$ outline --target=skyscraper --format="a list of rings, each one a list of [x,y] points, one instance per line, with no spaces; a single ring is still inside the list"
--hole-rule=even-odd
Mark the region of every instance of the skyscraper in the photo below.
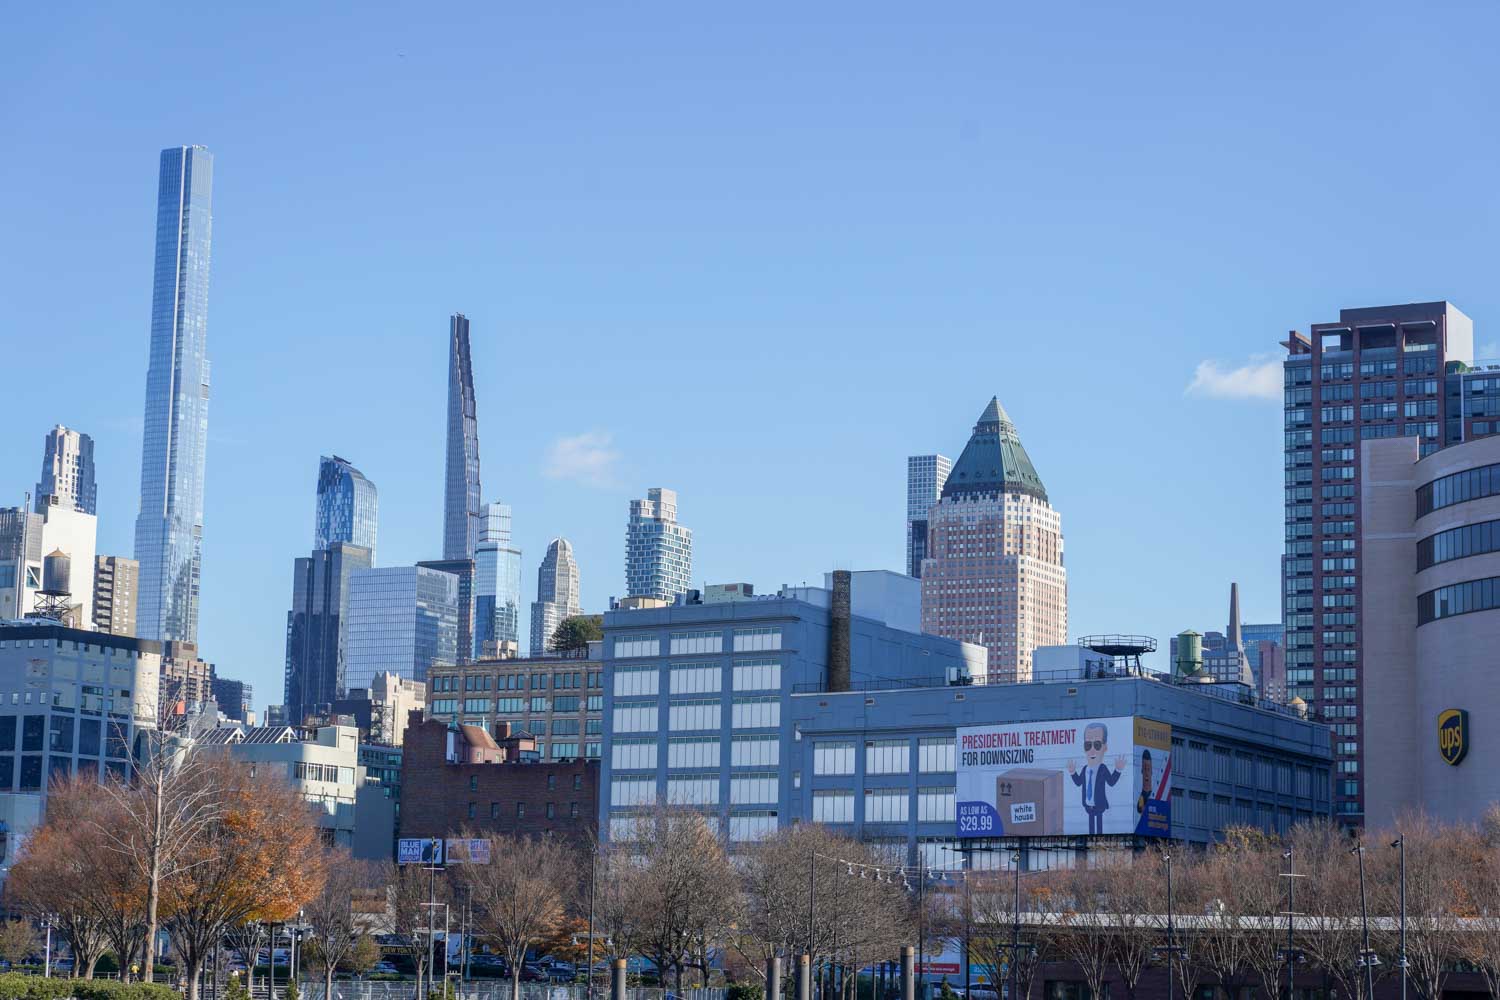
[[[443,555],[444,560],[465,560],[473,558],[478,542],[481,495],[476,403],[470,349],[469,322],[463,314],[457,313],[450,318],[450,356],[447,419]]]
[[[531,604],[531,627],[529,652],[532,657],[546,655],[552,634],[564,619],[581,613],[579,573],[570,542],[562,537],[551,540],[538,570],[537,599]]]
[[[989,675],[1004,680],[1029,680],[1034,648],[1067,643],[1067,588],[1060,514],[1049,505],[1046,490],[999,399],[992,398],[979,418],[970,439],[947,478],[939,501],[928,510],[929,549],[922,567],[922,631],[987,647]]]
[[[378,495],[375,485],[348,461],[337,456],[322,456],[320,460],[316,505],[314,549],[325,549],[335,542],[343,542],[369,549],[371,564],[375,561],[378,520]]]
[[[343,542],[334,542],[326,548],[314,551],[309,557],[295,559],[292,602],[287,621],[287,636],[284,675],[284,705],[289,719],[299,723],[319,706],[333,701],[345,692],[351,585],[352,574],[370,568],[370,550]]]
[[[140,505],[135,534],[135,555],[141,566],[137,629],[144,639],[196,642],[203,521],[203,485],[210,369],[205,347],[211,237],[212,156],[201,146],[166,148],[160,158],[151,341],[145,401]]]
[[[1500,413],[1500,402],[1486,394],[1491,372],[1469,372],[1474,344],[1472,321],[1449,302],[1432,302],[1341,310],[1338,322],[1313,324],[1308,335],[1291,330],[1285,341],[1284,384],[1285,547],[1283,560],[1286,698],[1300,697],[1331,723],[1339,779],[1335,784],[1335,810],[1343,821],[1360,826],[1364,809],[1363,644],[1367,622],[1361,619],[1364,530],[1361,506],[1361,441],[1406,436],[1419,438],[1419,456],[1491,431],[1492,416]]]
[[[627,596],[654,598],[670,602],[690,588],[692,569],[692,531],[677,522],[677,494],[670,489],[650,488],[645,499],[630,501],[627,532],[626,573]]]
[[[57,424],[49,433],[46,440],[40,476],[34,500],[35,510],[41,514],[51,502],[92,515],[96,514],[97,491],[95,482],[94,445],[92,437]]]
[[[420,565],[360,570],[350,575],[345,680],[346,689],[371,687],[378,672],[388,671],[410,680],[425,681],[429,666],[457,663],[459,586],[456,574]]]
[[[485,505],[481,511],[479,540],[474,559],[474,620],[471,656],[518,655],[521,552],[512,546],[511,507],[497,502]]]
[[[921,564],[926,555],[927,545],[927,514],[930,507],[940,499],[943,487],[951,470],[951,459],[939,454],[912,456],[908,457],[907,483],[906,554],[907,575],[920,578]]]
[[[93,589],[93,618],[96,631],[134,637],[137,625],[137,598],[139,574],[139,565],[136,560],[118,556],[98,555],[95,562]]]

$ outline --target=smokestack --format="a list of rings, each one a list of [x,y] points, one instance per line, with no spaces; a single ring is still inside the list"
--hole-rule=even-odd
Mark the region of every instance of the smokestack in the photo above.
[[[832,574],[831,614],[828,659],[828,691],[833,692],[844,692],[850,690],[851,678],[851,614],[852,576],[849,570],[835,570]]]
[[[1229,618],[1227,637],[1227,646],[1232,651],[1243,649],[1239,600],[1237,581],[1231,583]]]

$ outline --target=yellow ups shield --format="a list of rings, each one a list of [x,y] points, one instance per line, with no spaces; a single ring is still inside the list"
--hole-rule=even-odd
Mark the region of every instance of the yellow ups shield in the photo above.
[[[1450,709],[1440,713],[1438,717],[1438,742],[1441,755],[1445,762],[1451,765],[1458,765],[1468,753],[1469,743],[1468,712],[1461,709]]]

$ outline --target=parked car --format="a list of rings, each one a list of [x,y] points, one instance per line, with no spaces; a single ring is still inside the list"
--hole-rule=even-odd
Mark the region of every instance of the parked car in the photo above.
[[[550,978],[547,972],[534,963],[525,963],[522,968],[520,979],[524,982],[549,982]]]
[[[380,960],[369,970],[373,973],[388,974],[398,974],[398,969],[394,964],[385,960]]]

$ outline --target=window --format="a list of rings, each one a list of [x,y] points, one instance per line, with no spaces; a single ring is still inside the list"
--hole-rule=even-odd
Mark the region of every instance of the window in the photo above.
[[[658,694],[659,687],[659,670],[654,667],[626,667],[616,669],[614,673],[614,694],[616,698]]]
[[[947,737],[919,739],[919,770],[923,773],[947,773],[955,771],[955,739]]]
[[[469,779],[469,791],[477,791],[478,787],[478,780],[476,775],[471,775]]]
[[[779,690],[781,685],[781,670],[780,661],[773,659],[746,659],[734,661],[733,670],[733,687],[735,691]]]
[[[617,702],[614,708],[613,731],[617,733],[638,732],[654,732],[658,730],[658,707],[656,702]]]
[[[773,728],[779,726],[780,718],[780,702],[778,696],[737,696],[733,699],[732,714],[732,725],[734,729],[755,728]]]
[[[483,714],[490,712],[492,703],[490,699],[486,698],[466,698],[464,701],[464,713]]]
[[[814,775],[854,775],[854,743],[849,741],[817,741],[814,747]]]
[[[516,807],[516,817],[519,819],[525,817],[525,802],[517,802]]]
[[[575,819],[580,816],[579,803],[575,801],[569,803],[569,817]]]
[[[782,630],[779,626],[756,628],[738,628],[734,630],[734,652],[751,652],[780,650],[782,646]]]
[[[476,818],[476,803],[470,800],[467,804],[467,818],[472,819]]]
[[[526,699],[521,697],[503,697],[496,699],[496,713],[501,714],[523,714],[526,709]]]
[[[865,774],[879,775],[892,774],[905,774],[909,772],[909,744],[907,740],[881,740],[879,741],[867,741],[865,745]]]
[[[731,842],[753,842],[764,838],[775,832],[777,825],[777,813],[773,810],[739,810],[731,812],[729,819],[729,838]]]
[[[1454,584],[1423,593],[1417,599],[1418,626],[1438,620],[1468,613],[1495,609],[1500,606],[1500,576]]]
[[[731,778],[730,803],[734,805],[741,804],[773,804],[777,802],[778,794],[778,776],[775,771],[744,774],[734,774]]]
[[[494,819],[498,818],[499,812],[499,803],[493,800],[489,805],[489,818]]]
[[[616,636],[614,642],[614,658],[622,658],[657,656],[660,652],[660,640],[656,635],[643,634],[637,635]]]
[[[720,729],[722,704],[719,699],[674,699],[669,704],[669,728],[674,731]]]
[[[813,821],[824,823],[853,823],[853,792],[849,790],[814,790],[813,795]],[[852,744],[849,750],[852,757]]]
[[[718,775],[675,776],[669,775],[667,786],[667,803],[674,805],[718,805],[720,783]]]
[[[630,778],[612,780],[610,788],[611,807],[641,806],[654,804],[656,800],[656,780],[652,778]]]
[[[697,769],[718,768],[720,764],[720,741],[718,737],[695,737],[687,738],[675,737],[668,740],[668,767],[674,769]]]
[[[545,713],[549,711],[548,705],[549,699],[544,696],[533,696],[530,700],[530,711],[533,713]]]
[[[774,735],[761,735],[741,736],[737,735],[732,738],[731,765],[735,767],[756,766],[777,766],[779,762],[779,737]]]
[[[652,739],[617,739],[612,742],[611,768],[616,771],[635,770],[654,770],[657,766],[657,740]]]
[[[579,697],[575,695],[570,695],[566,696],[555,696],[553,699],[553,711],[557,713],[573,713],[579,711],[580,701]]]
[[[576,736],[580,734],[580,721],[575,718],[570,719],[553,719],[551,729],[553,736]]]
[[[547,790],[552,791],[556,790],[557,785],[555,773],[548,773],[546,780]]]
[[[710,663],[686,663],[673,665],[670,672],[670,693],[675,694],[693,694],[717,692],[722,688],[722,669],[719,665]]]
[[[1437,533],[1422,539],[1417,544],[1417,569],[1422,570],[1443,562],[1491,552],[1500,551],[1500,521],[1487,521],[1462,526]]]
[[[1442,508],[1471,500],[1500,494],[1500,465],[1490,465],[1451,474],[1424,485],[1417,490],[1417,516],[1421,517]]]
[[[690,631],[670,633],[669,646],[670,655],[679,655],[713,653],[720,653],[722,649],[722,631]]]
[[[956,822],[955,789],[951,787],[928,787],[918,789],[918,814],[917,818],[919,822],[938,822],[950,824]]]
[[[603,708],[603,695],[588,695],[586,701],[585,710],[588,712],[602,712]]]
[[[906,823],[909,813],[909,793],[904,789],[866,789],[865,794],[865,807],[864,820],[868,823]]]

